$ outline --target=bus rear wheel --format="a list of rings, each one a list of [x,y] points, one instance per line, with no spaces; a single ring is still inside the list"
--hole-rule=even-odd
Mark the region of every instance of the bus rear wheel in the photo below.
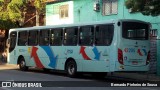
[[[77,72],[77,66],[75,61],[71,60],[67,62],[66,65],[66,71],[68,76],[73,78],[74,77],[76,76]]]
[[[19,69],[22,71],[27,71],[28,69],[27,65],[26,67],[26,63],[24,59],[25,58],[20,58],[18,65],[19,63]]]

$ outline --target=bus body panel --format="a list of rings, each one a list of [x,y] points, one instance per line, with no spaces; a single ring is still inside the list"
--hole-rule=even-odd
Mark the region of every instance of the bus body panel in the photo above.
[[[123,51],[123,55],[124,55],[123,57],[125,62],[124,64],[129,66],[133,66],[131,65],[136,66],[141,66],[146,65],[146,62],[145,61],[147,60],[147,56],[149,51],[149,43],[148,45],[149,41],[133,41],[129,43],[125,43],[125,42],[129,42],[130,41],[126,40],[125,41],[123,46],[121,46]]]
[[[120,65],[118,61],[116,63],[116,70],[114,71],[120,71],[118,72],[122,71],[126,71],[133,72],[131,71],[139,72],[143,71],[141,72],[145,71],[144,72],[149,70],[149,65],[138,66],[134,66],[128,65],[130,66],[124,65]]]
[[[133,40],[127,39],[122,37],[122,24],[123,20],[116,20],[118,21],[105,22],[89,24],[83,24],[78,26],[94,25],[94,34],[96,29],[95,27],[101,25],[101,24],[112,25],[114,26],[114,32],[112,41],[110,45],[104,45],[100,46],[96,45],[95,44],[86,46],[77,44],[72,46],[73,45],[68,46],[66,45],[54,46],[48,45],[44,46],[39,45],[31,46],[18,46],[16,45],[15,49],[11,52],[9,53],[8,58],[9,63],[16,64],[17,64],[19,57],[22,56],[24,57],[27,66],[32,67],[45,68],[59,70],[65,70],[65,66],[67,59],[71,59],[71,58],[76,61],[77,67],[77,71],[80,72],[104,72],[125,71],[147,71],[148,69],[148,65],[146,65],[146,60],[148,55],[149,49],[149,40]],[[39,27],[28,28],[16,29],[11,29],[9,33],[14,32],[12,31],[17,31],[17,39],[18,37],[18,32],[28,30],[33,30],[57,28],[74,27],[71,25],[68,25],[64,26],[57,26],[53,27],[49,26]],[[123,51],[122,52],[123,64],[120,63],[118,59],[119,59],[119,50]],[[125,20],[129,22],[131,21],[132,22],[134,20]],[[79,36],[80,39],[80,33],[78,36]],[[94,36],[95,40],[97,39]],[[138,22],[140,21],[136,21],[134,22]],[[63,35],[64,33],[64,29],[63,31]],[[63,40],[65,37],[64,35]]]
[[[20,46],[16,48],[15,49],[16,55],[14,56],[15,60],[11,60],[14,61],[9,63],[16,64],[17,64],[19,56],[23,56],[26,62],[26,65],[31,67],[35,67],[42,68],[37,66],[38,63],[36,63],[35,59],[40,61],[44,67],[45,68],[51,69],[64,70],[65,63],[67,59],[72,57],[76,62],[78,67],[77,66],[77,71],[84,72],[107,72],[111,71],[110,68],[111,66],[115,66],[111,63],[110,59],[111,60],[114,58],[112,54],[109,53],[113,52],[114,54],[113,48],[106,47],[105,50],[102,46],[100,47],[82,46],[85,47],[86,47],[84,52],[81,52],[81,48],[82,49],[81,47],[74,46],[76,47],[65,46],[60,49],[58,47],[44,46],[28,46],[26,49],[26,46]],[[52,54],[49,54],[49,51],[45,51],[44,47],[49,47],[46,49],[50,49]],[[86,54],[89,58],[90,59],[85,59],[85,56],[82,55]],[[37,50],[35,51],[34,49],[36,48]],[[14,53],[14,51],[10,53]],[[99,55],[95,55],[98,54],[99,52]],[[12,57],[11,55],[10,57]],[[78,48],[80,49],[77,49]],[[98,50],[95,50],[96,49]]]
[[[116,65],[116,70],[114,71],[147,71],[149,70],[147,62],[149,58],[148,58],[150,50],[149,33],[149,26],[151,26],[147,23],[136,21],[132,20],[134,21],[125,21],[120,23],[122,24],[118,33],[119,33],[118,43],[118,49],[117,51],[118,53]],[[118,60],[119,58],[121,58],[121,60]],[[123,24],[124,22],[124,26]]]

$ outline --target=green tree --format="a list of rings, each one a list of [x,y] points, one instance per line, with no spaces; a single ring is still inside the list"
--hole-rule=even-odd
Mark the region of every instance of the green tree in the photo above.
[[[39,18],[40,14],[44,14],[45,12],[45,8],[46,0],[35,0],[34,3],[34,5],[36,9],[36,26],[39,26]]]
[[[20,20],[22,20],[23,16],[23,11],[25,10],[25,6],[26,2],[23,2],[26,0],[11,0],[11,2],[6,2],[9,0],[0,0],[0,22],[1,26],[0,24],[0,29],[8,29],[17,27],[19,24]]]
[[[12,21],[8,19],[9,20],[0,20],[0,30],[9,30],[10,28],[14,28],[18,27],[17,23]]]
[[[24,18],[24,13],[26,9],[26,3],[27,5],[26,0],[10,0],[12,1],[8,4],[7,9],[7,10],[9,14],[9,18],[13,21],[18,21]]]
[[[22,25],[26,22],[24,21],[25,19],[25,15],[27,12],[26,13],[27,8],[27,4],[32,4],[33,2],[33,5],[36,9],[36,15],[37,25],[39,25],[39,16],[40,14],[44,14],[45,12],[44,13],[45,9],[45,1],[47,0],[10,0],[10,2],[6,2],[9,0],[0,0],[0,20],[2,21],[6,21],[4,22],[8,21],[8,23],[10,23],[17,24],[17,25],[13,25],[13,27],[14,29],[14,26],[21,25],[19,26],[24,26]],[[4,24],[7,26],[3,26],[3,28],[5,27],[9,27],[7,25],[9,24]],[[3,25],[0,25],[0,29],[1,27]]]
[[[0,18],[1,20],[5,20],[9,19],[8,13],[7,10],[7,4],[8,6],[7,2],[4,1],[6,0],[0,0]]]
[[[26,14],[28,9],[30,8],[26,7],[32,5],[36,8],[37,16],[39,19],[39,15],[43,13],[44,15],[45,11],[44,13],[45,9],[45,1],[47,0],[0,0],[0,30],[5,31],[3,30],[7,30],[5,32],[5,37],[0,39],[3,41],[4,41],[4,46],[5,44],[5,40],[7,39],[8,31],[10,28],[14,28],[19,27],[25,23],[25,14]],[[39,20],[38,18],[38,22],[39,24]]]
[[[136,12],[140,12],[144,15],[149,15],[156,16],[160,15],[160,8],[159,10],[160,6],[160,0],[127,0],[125,3],[125,4],[128,10],[129,8],[132,13]]]

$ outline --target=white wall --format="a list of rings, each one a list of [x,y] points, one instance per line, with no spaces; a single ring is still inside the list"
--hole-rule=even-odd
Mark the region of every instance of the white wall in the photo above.
[[[73,1],[69,1],[67,2],[63,2],[59,3],[49,4],[46,6],[46,11],[47,9],[46,14],[46,25],[53,25],[68,24],[72,24],[74,22],[73,15]],[[58,12],[57,14],[53,14],[53,6],[55,5],[60,6],[61,5],[65,5],[68,4],[69,6],[69,17],[67,18],[60,19],[62,18],[60,18]]]

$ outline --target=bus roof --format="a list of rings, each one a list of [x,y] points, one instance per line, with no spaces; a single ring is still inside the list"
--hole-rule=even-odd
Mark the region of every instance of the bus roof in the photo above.
[[[101,24],[108,24],[112,23],[113,24],[119,21],[129,21],[142,22],[144,23],[144,21],[137,20],[133,19],[117,19],[119,20],[114,20],[102,21],[98,21],[90,23],[85,23],[87,22],[82,23],[68,24],[57,25],[53,25],[39,26],[30,27],[22,28],[14,28],[9,30],[9,32],[14,31],[19,31],[32,30],[45,29],[58,28],[60,28],[65,27],[63,28],[67,27],[71,27],[72,26],[73,27],[87,25]]]

